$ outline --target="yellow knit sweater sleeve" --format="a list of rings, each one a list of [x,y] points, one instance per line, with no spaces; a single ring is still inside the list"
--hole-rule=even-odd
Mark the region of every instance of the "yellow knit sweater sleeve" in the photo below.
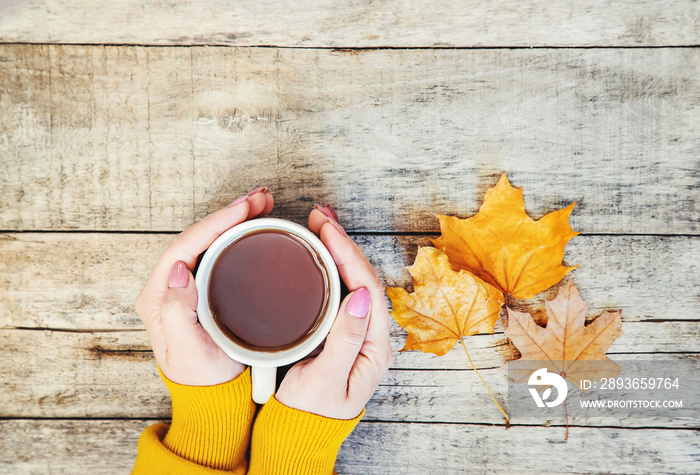
[[[246,369],[239,377],[229,382],[213,386],[184,386],[171,381],[161,373],[163,379],[170,392],[173,410],[172,425],[156,424],[145,429],[139,440],[137,457],[133,475],[184,474],[198,475],[229,474],[245,474],[247,469],[246,455],[250,439],[250,431],[256,408],[251,398],[251,383],[250,370]]]
[[[338,451],[342,443],[350,434],[364,414],[364,409],[356,418],[349,420],[333,419],[287,407],[272,397],[262,408],[255,421],[252,434],[249,475],[293,475],[297,474],[312,475],[332,475]]]

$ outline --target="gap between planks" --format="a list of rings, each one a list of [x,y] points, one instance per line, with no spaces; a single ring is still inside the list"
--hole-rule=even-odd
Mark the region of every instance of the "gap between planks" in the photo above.
[[[626,49],[672,49],[695,48],[700,47],[700,44],[662,45],[534,45],[530,46],[522,45],[467,46],[399,46],[381,45],[369,47],[355,47],[307,46],[274,44],[246,45],[207,43],[185,44],[133,43],[111,43],[107,42],[97,43],[87,43],[73,42],[69,43],[49,42],[32,42],[0,41],[0,45],[17,46],[56,46],[79,47],[128,47],[151,48],[220,48],[263,49],[280,49],[329,51],[338,53],[355,52],[366,52],[386,50],[399,50],[403,51],[422,50],[541,50]]]
[[[361,424],[404,424],[408,425],[423,424],[428,424],[432,426],[469,426],[492,427],[501,427],[507,430],[511,427],[550,427],[565,428],[566,424],[554,423],[544,426],[540,424],[512,423],[507,428],[505,424],[495,423],[471,422],[427,421],[415,420],[400,421],[392,420],[380,420],[376,419],[366,420],[362,419]],[[5,421],[21,422],[26,421],[33,421],[100,422],[123,421],[144,421],[158,423],[169,423],[172,419],[159,417],[67,417],[41,417],[21,416],[23,417],[0,416],[0,422]],[[574,427],[588,429],[640,430],[690,431],[697,431],[700,427],[681,427],[645,426],[637,426],[593,425],[578,425],[570,422],[569,427]]]
[[[180,234],[183,230],[110,230],[88,229],[45,229],[43,230],[31,229],[26,230],[0,229],[0,234],[74,234],[117,235],[121,234],[126,235],[132,234],[137,235],[175,235]],[[374,236],[389,237],[437,237],[441,234],[439,230],[429,231],[356,231],[345,229],[346,233],[352,237]],[[595,237],[639,237],[662,238],[668,237],[691,238],[699,238],[700,234],[684,233],[635,233],[631,232],[617,233],[589,232],[580,231],[576,237],[580,236]],[[467,219],[476,215],[462,217],[458,216],[462,219]]]

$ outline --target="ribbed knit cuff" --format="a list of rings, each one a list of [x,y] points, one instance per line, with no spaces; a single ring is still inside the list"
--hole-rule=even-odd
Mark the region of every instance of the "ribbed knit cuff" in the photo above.
[[[250,369],[246,369],[240,376],[229,382],[211,386],[186,386],[170,381],[161,371],[161,376],[170,392],[173,410],[172,423],[163,440],[163,445],[169,450],[180,457],[200,465],[220,470],[231,470],[244,462],[250,439],[250,431],[256,407],[251,398],[252,389]]]
[[[287,407],[272,397],[259,413],[254,423],[251,447],[250,465],[248,474],[263,474],[267,475],[286,474],[324,475],[332,474],[338,451],[342,443],[350,434],[364,414],[364,410],[355,418],[350,420],[334,419]]]

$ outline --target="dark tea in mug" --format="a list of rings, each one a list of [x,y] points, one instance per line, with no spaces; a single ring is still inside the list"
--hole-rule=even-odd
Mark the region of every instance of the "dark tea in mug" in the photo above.
[[[301,238],[290,232],[265,228],[243,236],[229,244],[220,254],[213,265],[209,282],[209,305],[214,320],[221,331],[240,344],[256,351],[278,351],[300,344],[313,332],[326,310],[329,300],[328,273],[316,251]]]

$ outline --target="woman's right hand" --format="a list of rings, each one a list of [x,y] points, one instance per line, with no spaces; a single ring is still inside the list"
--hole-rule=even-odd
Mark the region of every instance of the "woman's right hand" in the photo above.
[[[359,248],[347,235],[337,222],[337,217],[331,207],[317,207],[309,216],[309,226],[321,239],[332,255],[342,278],[351,293],[341,304],[339,312],[321,353],[314,358],[305,360],[297,364],[288,371],[275,397],[281,403],[292,408],[336,419],[352,419],[358,416],[376,389],[392,361],[392,352],[389,339],[390,321],[383,286],[375,270]]]

